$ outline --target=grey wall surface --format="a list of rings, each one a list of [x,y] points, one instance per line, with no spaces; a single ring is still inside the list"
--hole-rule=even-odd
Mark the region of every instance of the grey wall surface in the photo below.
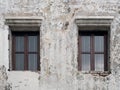
[[[118,0],[0,0],[0,66],[1,64],[0,73],[0,90],[10,90],[8,89],[15,90],[120,90],[120,12],[120,1]],[[105,76],[103,75],[80,72],[77,68],[78,68],[77,58],[78,54],[78,39],[77,41],[78,35],[78,27],[76,23],[75,24],[75,19],[84,18],[92,18],[97,18],[101,17],[105,19],[109,17],[113,17],[113,21],[111,23],[109,33],[110,31],[110,59],[109,57],[110,63],[110,69],[111,73]],[[41,60],[40,58],[41,65],[40,63],[41,70],[40,72],[22,71],[8,71],[10,64],[10,46],[8,38],[9,31],[12,30],[5,23],[7,17],[16,18],[41,18],[42,20],[40,28],[40,54]]]

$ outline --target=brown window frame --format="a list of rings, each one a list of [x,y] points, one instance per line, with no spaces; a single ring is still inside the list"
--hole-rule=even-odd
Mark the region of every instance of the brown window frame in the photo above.
[[[78,70],[81,71],[82,71],[82,63],[81,54],[90,54],[90,71],[95,71],[95,57],[94,59],[95,54],[104,54],[104,71],[108,71],[108,65],[109,67],[108,62],[108,32],[106,31],[100,31],[96,30],[98,31],[79,31],[78,40]],[[103,35],[104,37],[104,52],[95,52],[94,49],[95,48],[94,45],[94,36],[100,36],[98,35]],[[86,35],[84,36],[90,36],[90,52],[82,52],[81,37],[82,36]]]
[[[40,70],[40,55],[39,57],[40,53],[40,50],[39,52],[40,46],[40,40],[39,35],[39,31],[12,31],[12,70],[16,70],[16,68],[15,65],[16,65],[15,62],[15,54],[18,53],[23,53],[24,55],[24,70],[29,70],[28,67],[28,54],[37,54],[37,70],[35,71]],[[37,52],[32,52],[28,51],[28,36],[31,36],[29,35],[37,36],[38,39],[37,40],[38,45],[37,46]],[[15,47],[15,37],[18,36],[23,36],[24,38],[24,52],[16,52]],[[18,71],[19,71],[21,70],[17,70]]]

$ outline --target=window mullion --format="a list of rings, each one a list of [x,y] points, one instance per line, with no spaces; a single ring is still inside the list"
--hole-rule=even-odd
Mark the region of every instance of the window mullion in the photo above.
[[[29,45],[28,40],[28,33],[26,36],[26,63],[27,61],[26,66],[28,71],[28,53],[29,55],[28,47],[28,43]]]
[[[81,36],[79,36],[78,39],[78,70],[82,70],[82,62],[81,58],[82,54],[81,56],[82,52],[81,50],[82,46],[81,41],[82,43],[81,38]]]
[[[94,36],[95,35],[91,34],[91,45],[90,43],[91,51],[91,71],[94,71],[95,70],[95,66],[94,53]]]
[[[40,54],[39,49],[40,51],[39,44],[40,46],[39,42],[40,38],[39,40],[39,34],[37,37],[37,45],[38,43],[37,48],[38,48],[37,51],[37,57],[38,55],[37,62],[37,69],[40,70]]]
[[[104,37],[104,71],[107,71],[108,69],[107,56],[107,38],[105,34]]]
[[[25,56],[24,61],[25,65],[24,63],[24,69],[27,70],[28,70],[28,56],[27,45],[28,41],[27,38],[27,34],[25,34],[24,39],[24,47],[25,45],[24,50]]]
[[[12,45],[13,43],[12,48],[12,58],[13,58],[12,62],[13,66],[12,64],[12,69],[15,70],[16,69],[15,64],[16,63],[15,60],[15,47],[16,49],[15,40],[16,40],[14,34],[12,40],[13,38],[12,42],[13,40]]]

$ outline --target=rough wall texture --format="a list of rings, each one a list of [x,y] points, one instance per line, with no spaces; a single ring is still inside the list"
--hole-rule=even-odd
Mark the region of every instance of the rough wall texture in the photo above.
[[[6,73],[4,77],[5,70],[3,69],[0,70],[0,90],[5,90],[6,85],[7,89],[16,90],[71,90],[120,90],[120,55],[119,57],[120,51],[120,16],[118,12],[119,12],[120,8],[120,1],[118,0],[0,0],[0,43],[1,41],[0,48],[0,65],[4,65],[8,70],[9,64],[9,46],[8,37],[9,29],[7,25],[5,25],[5,18],[9,16],[14,17],[40,17],[43,19],[42,24],[40,30],[40,36],[41,42],[40,46],[41,66],[40,64],[41,68],[40,74],[39,72],[21,71],[13,71],[7,72],[8,74],[8,81],[6,78]],[[111,28],[110,33],[111,31],[110,40],[110,52],[111,70],[111,74],[105,77],[99,75],[85,74],[77,70],[77,54],[78,50],[77,45],[78,29],[75,23],[74,22],[75,18],[79,16],[114,16],[114,19],[111,25]],[[8,86],[7,83],[11,83]]]
[[[0,69],[0,90],[10,90],[10,88],[11,88],[9,83],[7,83],[8,76],[7,75],[5,66],[1,66]]]

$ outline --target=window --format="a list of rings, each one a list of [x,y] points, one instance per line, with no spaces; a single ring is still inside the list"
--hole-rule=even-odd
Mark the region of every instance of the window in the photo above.
[[[12,66],[13,70],[39,70],[40,63],[39,60],[39,32],[36,31],[32,32],[33,31],[29,32],[27,32],[21,31],[23,32],[17,31],[18,32],[13,31],[12,34]]]
[[[108,61],[107,55],[108,57],[108,44],[107,46],[108,40],[107,41],[108,36],[108,32],[106,31],[79,31],[79,37],[78,41],[79,39],[78,50],[79,48],[78,53],[78,69],[82,71],[107,71],[108,69],[108,63],[107,59]]]
[[[40,53],[39,50],[40,42],[39,37],[41,36],[39,36],[41,24],[42,22],[42,18],[34,16],[30,17],[26,16],[28,17],[15,17],[9,16],[11,17],[5,17],[5,24],[9,26],[9,33],[8,37],[9,43],[9,69],[7,70],[29,70],[33,71],[40,70],[40,55],[39,57]]]

